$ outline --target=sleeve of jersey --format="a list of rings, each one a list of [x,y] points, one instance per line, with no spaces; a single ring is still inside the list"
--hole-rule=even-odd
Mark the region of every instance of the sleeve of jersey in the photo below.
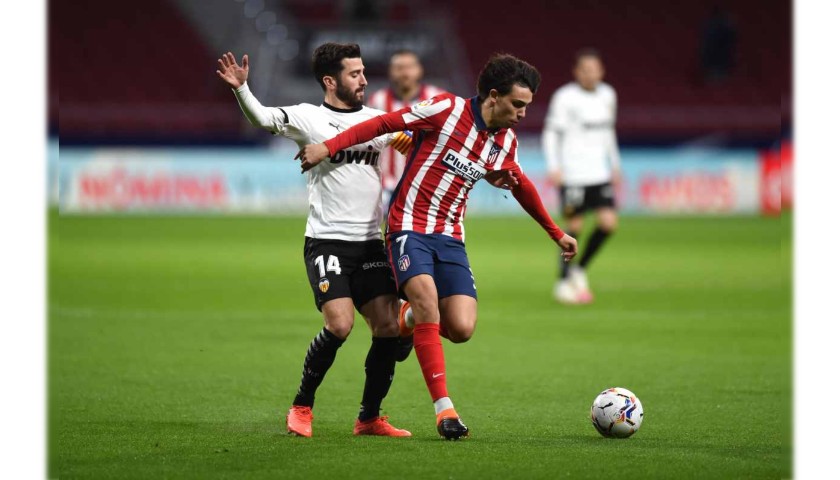
[[[284,123],[287,118],[286,114],[282,109],[263,106],[255,96],[250,92],[247,82],[233,91],[244,115],[253,126],[261,127],[276,134],[282,131]]]
[[[442,124],[439,119],[445,115],[438,115],[451,107],[452,102],[451,98],[445,98],[440,101],[431,102],[424,105],[423,103],[378,116],[356,125],[348,129],[324,143],[329,150],[331,156],[340,150],[369,141],[376,137],[384,134],[406,130],[414,130],[434,128],[440,128]]]
[[[513,172],[520,183],[511,190],[514,197],[528,214],[537,221],[553,240],[557,241],[566,234],[556,225],[544,206],[535,186],[520,168]]]
[[[614,124],[610,130],[609,136],[608,155],[611,165],[614,170],[620,169],[621,163],[615,126]],[[617,119],[617,100],[614,100],[613,109],[613,120]]]

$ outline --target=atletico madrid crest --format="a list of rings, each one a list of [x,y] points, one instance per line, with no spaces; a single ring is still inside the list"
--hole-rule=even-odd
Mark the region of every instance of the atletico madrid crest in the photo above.
[[[406,272],[410,265],[410,260],[408,255],[403,255],[399,258],[398,263],[398,267],[401,271]]]
[[[330,284],[329,280],[325,278],[324,278],[320,280],[319,285],[319,289],[323,292],[321,293],[325,293],[328,291]]]
[[[495,141],[492,145],[488,154],[487,163],[491,164],[495,162],[498,156],[501,151],[502,147],[498,145]]]

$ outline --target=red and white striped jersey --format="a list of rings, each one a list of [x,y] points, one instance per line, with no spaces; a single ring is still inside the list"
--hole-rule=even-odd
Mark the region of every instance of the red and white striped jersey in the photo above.
[[[447,92],[435,86],[423,84],[420,88],[418,97],[409,102],[404,102],[396,96],[390,87],[382,88],[371,95],[368,102],[369,107],[388,112],[393,112],[426,100]],[[406,157],[391,147],[381,152],[379,160],[382,179],[382,185],[385,190],[393,191],[402,175],[406,164]]]
[[[425,234],[443,234],[464,241],[464,221],[468,196],[475,183],[485,177],[495,186],[502,188],[505,181],[518,202],[543,228],[553,240],[559,241],[565,234],[553,221],[543,205],[536,188],[520,168],[517,153],[517,141],[514,131],[509,129],[490,130],[481,116],[481,107],[478,97],[465,99],[447,93],[395,112],[387,113],[355,125],[324,142],[330,156],[348,147],[362,143],[385,133],[411,130],[415,143],[404,173],[392,197],[388,218],[388,232],[409,230]]]
[[[489,130],[481,117],[478,97],[466,99],[450,94],[443,94],[400,111],[407,130],[413,131],[415,148],[394,194],[388,215],[388,230],[392,232],[406,230],[429,234],[444,234],[463,241],[465,236],[463,224],[469,192],[487,173],[496,170],[519,170],[516,135],[512,129]]]

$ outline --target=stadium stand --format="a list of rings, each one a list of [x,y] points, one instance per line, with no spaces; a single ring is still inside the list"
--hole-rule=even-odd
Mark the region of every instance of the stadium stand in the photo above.
[[[733,70],[729,76],[711,84],[704,81],[699,54],[704,22],[718,2],[710,0],[682,3],[654,0],[630,3],[613,0],[577,0],[573,2],[549,2],[540,9],[522,8],[500,20],[499,13],[510,9],[508,1],[484,0],[479,9],[474,2],[422,1],[379,2],[382,8],[376,20],[357,23],[359,35],[378,27],[435,22],[448,33],[443,40],[466,55],[452,57],[464,65],[458,74],[470,82],[452,81],[450,87],[461,95],[471,95],[473,79],[490,53],[507,50],[534,63],[543,72],[543,86],[519,131],[539,132],[552,91],[571,79],[570,64],[574,51],[588,45],[603,51],[610,81],[619,92],[619,132],[622,142],[683,141],[710,136],[723,141],[770,141],[790,126],[791,50],[790,3],[747,0],[726,3],[737,33]],[[232,109],[229,93],[218,85],[212,71],[218,47],[206,34],[219,28],[203,24],[183,6],[185,0],[150,0],[141,4],[88,0],[52,2],[50,10],[50,127],[65,139],[94,137],[104,139],[140,137],[160,141],[189,138],[199,141],[243,140],[254,136]],[[334,2],[291,0],[277,4],[289,17],[282,20],[288,25],[346,24],[353,11]],[[302,92],[314,93],[303,60],[291,71],[300,78],[293,79],[277,65],[260,75],[261,97],[272,103],[295,100],[274,96],[279,75],[285,90],[297,99],[309,99]],[[236,37],[237,24],[231,21],[224,35]],[[273,48],[265,45],[247,47],[253,54]],[[552,43],[545,44],[545,32],[553,32]],[[307,45],[302,42],[300,56],[308,56]],[[384,80],[372,77],[372,86]]]
[[[538,66],[543,75],[544,87],[523,127],[535,129],[541,124],[551,91],[570,80],[570,64],[576,49],[587,46],[598,48],[605,56],[609,81],[618,89],[620,103],[619,128],[623,138],[722,134],[734,137],[778,136],[780,122],[790,121],[791,53],[789,48],[791,35],[789,3],[745,0],[725,3],[737,31],[734,68],[730,77],[714,85],[704,85],[700,68],[699,51],[704,20],[720,2],[709,0],[690,2],[673,2],[666,0],[647,0],[631,3],[611,0],[579,0],[572,2],[551,2],[551,15],[544,9],[521,8],[500,23],[498,13],[510,6],[504,0],[486,0],[480,9],[467,3],[432,0],[437,8],[450,8],[470,61],[470,68],[475,76],[489,55],[497,51],[507,51],[522,56]],[[552,44],[544,44],[546,30],[554,33]]]
[[[230,111],[230,93],[219,87],[212,74],[215,57],[208,50],[205,43],[167,0],[148,0],[141,3],[100,0],[79,0],[72,2],[51,2],[49,11],[51,31],[49,40],[51,124],[59,129],[62,138],[78,136],[119,137],[169,138],[200,135],[208,137],[238,134],[240,119]]]

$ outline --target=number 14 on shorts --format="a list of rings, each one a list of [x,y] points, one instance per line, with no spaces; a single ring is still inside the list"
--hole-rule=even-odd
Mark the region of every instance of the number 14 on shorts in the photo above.
[[[324,261],[324,255],[320,255],[314,259],[314,264],[319,270],[319,277],[325,277],[327,271],[333,272],[338,275],[342,274],[341,273],[341,269],[338,258],[333,255],[329,255],[327,259],[326,267]]]

